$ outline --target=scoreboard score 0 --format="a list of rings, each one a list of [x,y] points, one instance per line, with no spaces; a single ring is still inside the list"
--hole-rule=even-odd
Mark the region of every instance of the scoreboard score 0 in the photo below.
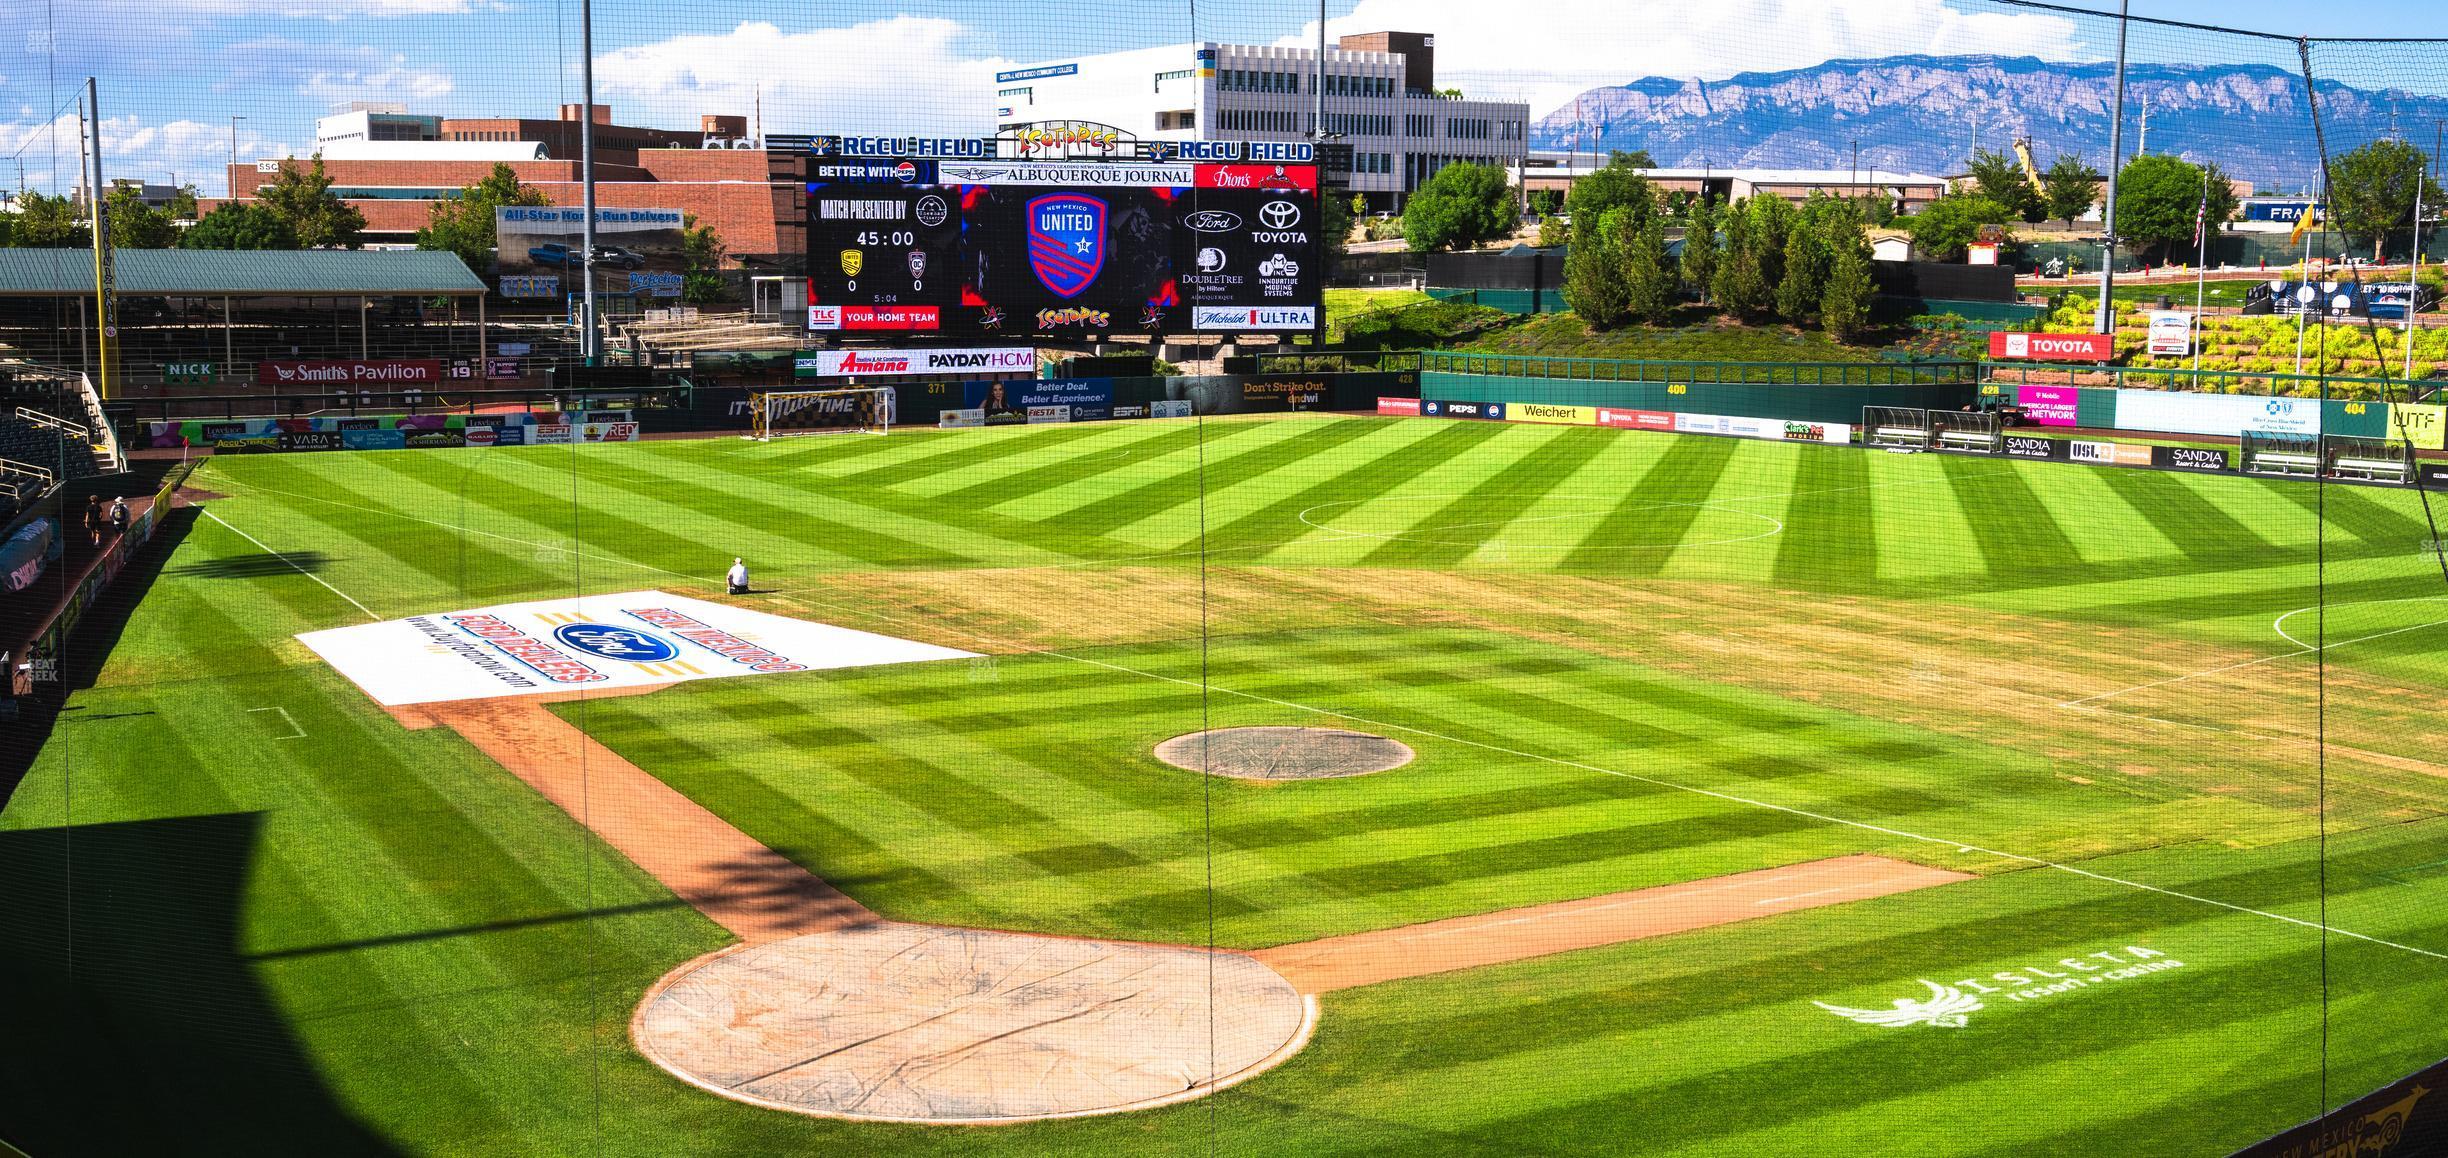
[[[808,324],[810,330],[879,333],[1090,335],[1252,331],[1280,333],[1314,328],[1321,315],[1318,167],[1312,165],[823,159],[812,164],[807,196],[809,249]]]

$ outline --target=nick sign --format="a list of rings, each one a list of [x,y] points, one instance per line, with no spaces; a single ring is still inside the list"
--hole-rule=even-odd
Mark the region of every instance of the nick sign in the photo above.
[[[2027,359],[2049,361],[2070,361],[2107,362],[2115,355],[2113,335],[2067,334],[2039,334],[1993,331],[1989,336],[1989,355],[1994,358]]]

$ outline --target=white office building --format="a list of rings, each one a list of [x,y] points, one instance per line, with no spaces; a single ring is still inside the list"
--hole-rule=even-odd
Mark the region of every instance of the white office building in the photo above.
[[[997,74],[996,121],[999,128],[1047,121],[1081,121],[1109,125],[1148,140],[1306,140],[1314,130],[1318,49],[1187,42],[1155,48],[1020,65]],[[1434,36],[1399,32],[1347,36],[1326,52],[1324,108],[1327,141],[1352,149],[1352,172],[1335,178],[1382,210],[1399,208],[1402,197],[1447,164],[1466,161],[1516,167],[1525,159],[1529,109],[1525,103],[1458,99],[1438,95],[1433,81]]]

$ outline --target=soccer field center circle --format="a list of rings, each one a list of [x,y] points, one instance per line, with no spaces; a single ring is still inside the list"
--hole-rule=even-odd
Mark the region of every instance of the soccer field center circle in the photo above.
[[[815,1116],[882,1122],[989,1125],[1126,1112],[1195,1099],[1270,1069],[1301,1049],[1316,1023],[1317,1004],[1268,966],[1247,956],[1201,949],[878,921],[764,943],[738,945],[692,960],[658,980],[632,1017],[631,1036],[642,1054],[686,1082],[734,1100]]]
[[[1463,499],[1495,505],[1506,501],[1503,494],[1445,493],[1383,496],[1321,503],[1301,510],[1296,517],[1302,524],[1340,536],[1437,546],[1500,547],[1525,550],[1650,550],[1722,546],[1772,537],[1787,530],[1779,518],[1717,502],[1667,502],[1625,505],[1621,494],[1545,493],[1528,509],[1506,517],[1475,517],[1467,513],[1453,521],[1420,525],[1416,521]],[[1629,520],[1633,525],[1610,532],[1610,541],[1591,541],[1601,522]]]
[[[1408,765],[1416,756],[1411,747],[1382,736],[1336,728],[1281,726],[1255,726],[1212,730],[1177,736],[1158,745],[1153,752],[1159,760],[1178,768],[1241,779],[1280,781],[1350,777],[1385,771]]]

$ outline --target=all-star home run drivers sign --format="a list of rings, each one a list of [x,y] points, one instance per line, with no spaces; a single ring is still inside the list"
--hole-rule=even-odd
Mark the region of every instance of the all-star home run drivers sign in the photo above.
[[[299,640],[384,706],[598,689],[615,689],[682,681],[965,658],[976,654],[825,624],[807,622],[654,591],[640,591],[486,607],[302,634]]]

